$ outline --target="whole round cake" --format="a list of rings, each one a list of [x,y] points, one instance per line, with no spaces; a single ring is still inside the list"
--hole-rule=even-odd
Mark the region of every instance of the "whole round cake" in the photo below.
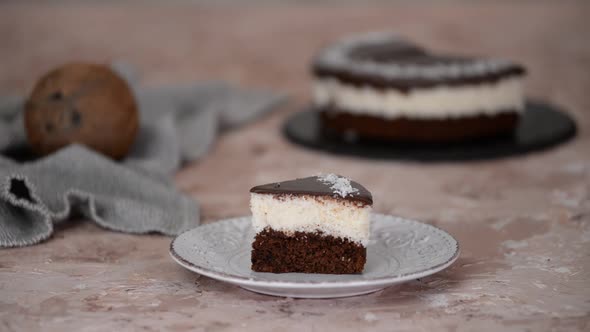
[[[519,117],[524,110],[523,79],[526,71],[522,66],[505,60],[472,58],[433,54],[420,47],[389,33],[374,33],[343,39],[323,49],[313,61],[313,107],[320,112],[322,126],[326,133],[339,136],[418,142],[449,142],[511,134],[517,126]]]

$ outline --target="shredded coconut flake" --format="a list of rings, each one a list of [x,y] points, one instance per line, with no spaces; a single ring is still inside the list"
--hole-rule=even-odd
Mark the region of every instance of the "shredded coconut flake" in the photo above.
[[[353,194],[359,191],[357,189],[352,187],[350,180],[344,177],[342,177],[332,173],[328,174],[318,175],[318,180],[323,183],[330,186],[334,194],[336,194],[344,198],[345,197]]]
[[[363,317],[364,320],[368,322],[374,322],[378,320],[377,316],[374,314],[370,312],[367,312]]]

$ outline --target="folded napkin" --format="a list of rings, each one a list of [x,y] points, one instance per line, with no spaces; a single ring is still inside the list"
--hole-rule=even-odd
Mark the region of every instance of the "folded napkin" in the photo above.
[[[74,216],[85,217],[108,229],[132,233],[157,232],[168,235],[174,235],[199,224],[199,208],[194,200],[176,190],[172,181],[172,175],[183,162],[194,160],[206,154],[220,131],[240,125],[271,109],[284,99],[273,92],[237,88],[222,83],[206,82],[189,85],[160,88],[135,88],[135,79],[128,67],[118,65],[117,70],[131,83],[139,105],[141,125],[134,147],[125,161],[116,162],[81,145],[72,145],[43,158],[26,162],[14,161],[26,144],[22,115],[23,97],[0,97],[0,159],[0,248],[37,244],[52,235],[54,225]]]

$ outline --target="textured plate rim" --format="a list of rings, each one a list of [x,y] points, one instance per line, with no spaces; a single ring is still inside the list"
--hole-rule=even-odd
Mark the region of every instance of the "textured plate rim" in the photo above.
[[[249,278],[223,272],[216,271],[203,267],[194,264],[181,257],[174,249],[174,245],[179,238],[186,233],[194,231],[201,227],[215,223],[228,222],[238,219],[247,218],[251,218],[251,216],[245,216],[221,219],[214,222],[198,226],[181,233],[172,240],[169,247],[169,254],[177,263],[187,269],[202,275],[215,279],[224,281],[241,286],[252,286],[256,287],[265,286],[269,286],[287,289],[298,288],[323,288],[330,287],[337,288],[341,287],[380,286],[392,285],[425,277],[439,272],[447,268],[457,260],[460,254],[460,249],[459,242],[451,235],[447,232],[435,226],[415,220],[388,215],[374,213],[371,217],[391,217],[399,219],[405,222],[416,223],[426,227],[429,227],[451,239],[455,245],[455,250],[452,256],[444,262],[432,267],[415,272],[363,280],[339,281],[304,282],[288,281],[258,280],[254,278]]]

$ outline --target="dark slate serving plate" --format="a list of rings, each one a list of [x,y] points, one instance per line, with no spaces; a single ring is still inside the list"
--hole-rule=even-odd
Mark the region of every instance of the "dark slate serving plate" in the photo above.
[[[576,135],[576,126],[574,121],[568,114],[554,106],[542,102],[528,101],[525,110],[518,127],[512,136],[450,144],[426,144],[367,141],[347,141],[326,135],[321,131],[319,115],[311,107],[290,116],[284,124],[283,131],[287,138],[294,143],[310,148],[336,154],[376,159],[389,159],[427,161],[457,161],[489,159],[520,155],[549,148],[568,141]]]

